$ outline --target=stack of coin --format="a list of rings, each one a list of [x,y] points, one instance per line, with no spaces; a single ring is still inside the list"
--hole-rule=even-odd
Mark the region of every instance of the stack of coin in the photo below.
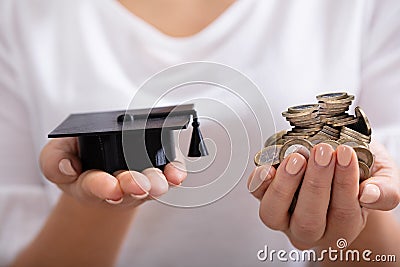
[[[374,156],[369,149],[369,144],[371,141],[371,127],[367,117],[360,107],[355,108],[355,117],[346,113],[355,97],[343,92],[338,93],[329,93],[316,96],[319,104],[310,104],[291,107],[282,114],[293,128],[288,131],[284,130],[277,133],[268,138],[265,143],[265,147],[255,155],[254,161],[257,166],[268,164],[275,167],[279,167],[280,162],[291,153],[301,153],[307,160],[314,145],[321,143],[325,143],[330,145],[335,149],[342,144],[353,147],[357,155],[359,166],[360,183],[371,176],[371,170],[374,163]],[[289,212],[292,213],[296,205],[298,194],[300,190],[300,185],[293,199]]]
[[[293,127],[291,130],[286,132],[282,137],[284,140],[299,139],[306,139],[314,135],[319,132],[322,128],[323,124],[319,117],[319,104],[307,104],[309,105],[304,105],[289,107],[287,111],[283,112],[282,114],[289,122]]]
[[[321,121],[326,124],[335,127],[340,127],[346,125],[352,124],[357,122],[357,118],[348,114],[347,112],[351,104],[355,97],[344,92],[339,92],[337,93],[330,93],[319,95],[316,97],[318,101],[319,105],[319,113]]]
[[[360,170],[360,182],[370,177],[371,173],[371,169],[375,158],[369,149],[369,144],[371,141],[371,127],[367,117],[360,107],[355,108],[355,117],[346,113],[355,97],[344,92],[330,93],[317,96],[318,104],[309,104],[290,107],[282,114],[293,128],[288,131],[284,130],[277,133],[268,138],[263,149],[256,154],[254,161],[257,166],[268,164],[278,168],[281,161],[291,153],[299,153],[308,158],[311,150],[314,145],[321,143],[325,143],[330,145],[335,149],[342,144],[353,147],[358,157]]]

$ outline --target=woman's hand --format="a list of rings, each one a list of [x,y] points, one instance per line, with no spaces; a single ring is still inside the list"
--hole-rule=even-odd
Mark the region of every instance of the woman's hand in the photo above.
[[[344,238],[350,243],[354,241],[366,225],[368,213],[370,209],[391,210],[398,205],[400,197],[399,174],[397,168],[382,146],[373,143],[371,148],[376,157],[371,177],[359,185],[359,170],[357,157],[353,149],[347,146],[340,145],[335,152],[329,144],[318,144],[312,150],[308,160],[298,153],[291,154],[281,163],[277,170],[269,166],[260,166],[255,169],[249,179],[248,186],[253,195],[261,201],[259,211],[260,217],[264,224],[270,228],[284,232],[288,237],[294,246],[300,249],[306,249],[318,246],[333,246],[339,238]],[[296,191],[300,183],[301,186],[296,206],[292,214],[289,213],[289,208]]]
[[[40,156],[40,166],[43,173],[47,179],[56,184],[59,188],[72,197],[82,203],[87,203],[104,206],[110,206],[110,204],[119,204],[118,207],[135,207],[151,197],[156,197],[160,196],[168,191],[169,185],[180,185],[187,176],[182,163],[178,162],[171,163],[166,166],[164,172],[156,168],[149,168],[141,172],[120,170],[113,175],[97,170],[89,170],[82,173],[80,160],[78,154],[77,138],[63,138],[51,140],[43,149]]]

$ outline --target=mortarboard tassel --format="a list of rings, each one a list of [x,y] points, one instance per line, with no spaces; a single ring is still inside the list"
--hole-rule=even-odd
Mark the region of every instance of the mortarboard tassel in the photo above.
[[[208,155],[208,151],[205,144],[200,130],[199,127],[200,124],[197,117],[193,117],[193,124],[192,122],[193,129],[192,134],[191,141],[188,154],[189,157],[199,157],[206,156]]]

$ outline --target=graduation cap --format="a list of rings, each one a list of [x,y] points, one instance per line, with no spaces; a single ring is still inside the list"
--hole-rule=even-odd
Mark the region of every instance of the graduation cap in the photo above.
[[[91,169],[97,169],[112,173],[118,170],[130,169],[140,171],[150,167],[156,167],[162,169],[170,162],[176,159],[173,130],[187,129],[191,116],[193,129],[188,157],[199,157],[209,155],[199,128],[198,116],[192,104],[184,105],[161,107],[149,109],[138,109],[118,111],[72,114],[47,136],[51,138],[78,137],[79,150],[83,171]]]

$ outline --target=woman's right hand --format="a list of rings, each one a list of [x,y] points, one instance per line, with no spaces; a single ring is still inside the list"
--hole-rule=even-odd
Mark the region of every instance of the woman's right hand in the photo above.
[[[80,202],[84,204],[90,204],[100,206],[110,206],[114,204],[119,207],[135,207],[152,197],[159,197],[167,192],[170,184],[174,186],[180,185],[187,175],[184,169],[183,163],[176,161],[167,165],[162,173],[161,169],[153,168],[148,168],[141,172],[121,170],[116,172],[112,175],[99,170],[89,170],[82,173],[81,163],[79,158],[77,138],[62,138],[51,140],[43,149],[40,156],[40,166],[42,171],[46,178],[57,185],[64,192]]]

